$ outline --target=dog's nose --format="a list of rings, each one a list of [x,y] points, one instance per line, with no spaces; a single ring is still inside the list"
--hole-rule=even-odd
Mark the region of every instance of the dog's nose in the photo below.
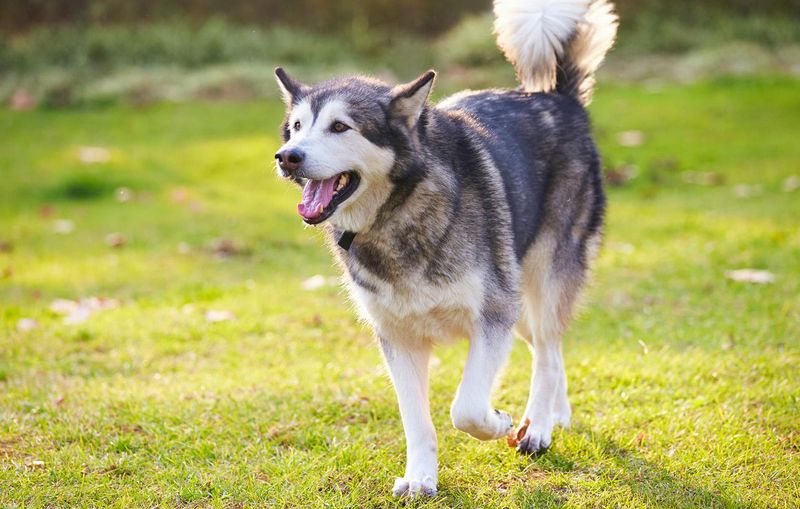
[[[304,159],[304,153],[297,149],[286,149],[288,150],[279,151],[275,156],[281,169],[289,173],[297,172]]]

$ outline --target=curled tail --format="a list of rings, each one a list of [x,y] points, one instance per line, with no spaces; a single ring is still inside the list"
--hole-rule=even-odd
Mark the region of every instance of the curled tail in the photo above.
[[[494,0],[495,23],[494,28],[499,46],[516,70],[518,78],[524,89],[529,92],[548,92],[553,91],[572,96],[585,105],[590,102],[594,84],[594,73],[613,44],[616,34],[618,19],[609,0]]]

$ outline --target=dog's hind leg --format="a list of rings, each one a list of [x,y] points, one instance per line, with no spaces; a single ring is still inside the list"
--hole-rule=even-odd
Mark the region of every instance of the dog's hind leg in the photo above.
[[[533,370],[529,397],[524,416],[530,423],[524,438],[519,442],[518,450],[527,453],[536,453],[550,446],[554,424],[569,427],[571,411],[567,396],[567,383],[562,354],[561,338],[572,312],[572,308],[583,281],[583,270],[576,271],[571,279],[553,268],[554,244],[542,239],[541,243],[533,248],[525,262],[523,309],[524,317],[520,325],[529,325],[531,333],[523,336],[531,344],[534,357],[532,364]]]
[[[533,327],[533,349],[534,353],[533,368],[529,399],[525,411],[525,419],[530,420],[526,434],[517,447],[521,452],[534,453],[549,447],[552,437],[552,431],[555,424],[569,425],[570,411],[567,395],[566,379],[561,348],[561,336],[562,328],[556,315],[557,311],[543,303],[535,309],[526,310],[532,315]],[[534,307],[529,302],[527,306]]]
[[[404,343],[393,343],[381,337],[380,342],[382,351],[390,371],[391,378],[396,391],[406,438],[406,468],[404,477],[396,479],[393,489],[394,496],[435,495],[438,475],[437,445],[435,431],[430,414],[428,396],[428,368],[431,350],[431,345],[426,343],[411,346]]]
[[[513,340],[510,327],[485,323],[478,327],[478,332],[471,338],[468,356],[462,380],[451,408],[451,419],[455,427],[481,440],[489,440],[504,437],[513,427],[512,418],[507,413],[494,410],[491,404],[491,393],[496,376],[508,357]]]

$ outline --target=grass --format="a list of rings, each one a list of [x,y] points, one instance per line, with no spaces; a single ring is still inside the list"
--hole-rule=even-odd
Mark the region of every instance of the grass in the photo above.
[[[276,101],[248,104],[188,104],[61,111],[0,112],[0,387],[0,507],[362,507],[403,505],[387,496],[394,477],[403,471],[404,443],[395,398],[370,332],[358,324],[340,287],[329,285],[311,292],[300,287],[311,275],[337,275],[318,233],[302,228],[293,211],[299,192],[273,177],[272,160],[282,108]],[[465,344],[437,349],[433,369],[433,414],[440,441],[440,497],[407,505],[431,507],[796,507],[800,502],[800,372],[800,191],[782,190],[800,162],[800,88],[794,79],[724,79],[690,86],[602,86],[592,107],[598,139],[609,168],[622,167],[634,177],[623,186],[610,188],[607,237],[583,311],[568,333],[564,346],[575,422],[571,431],[558,431],[551,451],[534,459],[517,456],[501,442],[480,443],[452,429],[447,415],[465,357]],[[498,406],[519,417],[525,402],[530,355],[518,343],[494,398]],[[56,298],[78,299],[93,296],[118,299],[120,305],[72,326],[48,308]],[[773,284],[757,285],[726,280],[725,271],[748,267],[769,270],[777,276]],[[106,147],[105,162],[84,165],[78,157],[82,146]],[[637,129],[646,136],[641,146],[620,147],[617,132]],[[204,317],[207,310],[231,311],[236,319],[210,323]],[[688,184],[687,172],[705,172],[711,185]],[[54,233],[54,221],[68,219],[75,225],[70,234]],[[105,237],[119,231],[127,241],[121,248],[108,247]],[[222,258],[214,239],[228,239],[232,253]],[[33,330],[17,329],[23,317],[39,322]]]

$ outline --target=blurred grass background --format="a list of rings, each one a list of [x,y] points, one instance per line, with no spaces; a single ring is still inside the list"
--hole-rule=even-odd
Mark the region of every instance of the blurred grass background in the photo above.
[[[513,74],[495,45],[486,1],[388,2],[382,0],[339,2],[307,0],[296,2],[232,2],[170,1],[137,2],[86,0],[78,2],[4,0],[0,40],[0,101],[7,103],[22,89],[34,102],[47,108],[116,103],[146,104],[167,100],[240,100],[277,97],[270,72],[278,63],[311,80],[337,73],[364,72],[403,81],[432,66],[442,71],[439,91],[513,84]],[[741,0],[688,1],[625,0],[617,3],[622,22],[619,41],[601,75],[624,81],[670,80],[686,82],[721,74],[800,73],[800,9],[796,1],[772,0],[754,3]]]

